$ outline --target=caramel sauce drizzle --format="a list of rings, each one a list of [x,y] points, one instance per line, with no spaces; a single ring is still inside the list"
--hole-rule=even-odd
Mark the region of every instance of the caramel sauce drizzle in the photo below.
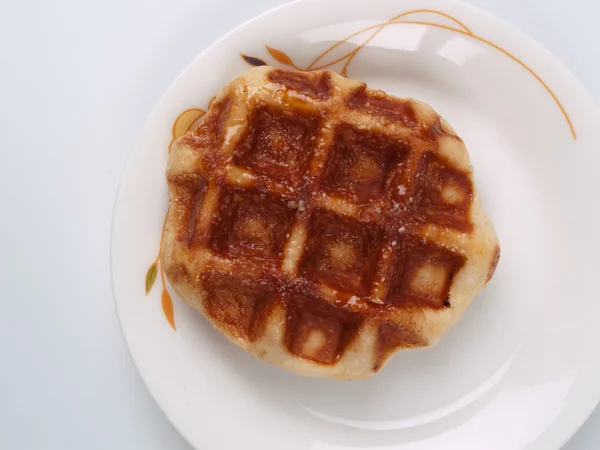
[[[167,220],[167,216],[165,216],[161,234],[159,249],[155,259],[148,269],[146,275],[146,296],[150,293],[155,282],[157,273],[160,273],[160,277],[162,285],[161,304],[165,317],[173,329],[176,330],[174,315],[173,301],[166,287],[164,272],[161,260],[161,251]],[[172,139],[168,147],[168,151],[170,152],[175,141],[189,131],[195,122],[201,118],[206,112],[201,109],[193,108],[185,111],[180,114],[175,121],[172,128]]]
[[[385,28],[391,25],[413,24],[422,25],[448,30],[474,39],[494,48],[518,64],[526,70],[545,88],[559,108],[567,123],[574,140],[578,138],[570,117],[566,110],[556,95],[546,82],[532,69],[523,61],[505,49],[489,40],[474,33],[461,21],[446,13],[431,9],[414,9],[395,16],[387,21],[377,25],[366,27],[351,34],[326,49],[304,68],[298,67],[287,54],[280,50],[265,45],[268,52],[275,61],[281,64],[289,66],[299,70],[321,70],[329,68],[339,63],[345,62],[339,73],[344,76],[348,76],[347,72],[350,64],[356,55]],[[321,63],[325,57],[338,47],[353,38],[371,30],[370,35],[353,49],[339,57],[329,62]],[[407,20],[405,17],[419,13],[428,13],[448,19],[455,23],[457,27],[427,21]],[[249,64],[254,66],[261,65],[266,65],[266,62],[258,58],[241,54],[242,58]]]

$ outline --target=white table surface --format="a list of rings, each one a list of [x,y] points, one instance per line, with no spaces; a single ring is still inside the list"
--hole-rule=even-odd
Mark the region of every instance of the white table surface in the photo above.
[[[4,160],[0,165],[0,197],[4,210],[0,224],[2,240],[0,263],[1,300],[0,321],[0,449],[99,449],[190,450],[189,446],[171,426],[145,388],[131,360],[119,328],[112,297],[109,268],[109,246],[111,215],[120,175],[146,116],[170,83],[198,53],[226,31],[254,15],[284,2],[280,0],[111,0],[96,1],[60,0],[1,1],[0,6],[0,146]],[[596,99],[600,102],[600,63],[598,57],[600,5],[596,0],[470,0],[473,4],[507,19],[539,40],[566,63]],[[571,441],[567,450],[595,450],[600,448],[600,407]]]

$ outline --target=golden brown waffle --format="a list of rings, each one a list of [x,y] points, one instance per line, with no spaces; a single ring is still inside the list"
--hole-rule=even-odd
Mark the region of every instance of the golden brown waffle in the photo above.
[[[212,102],[206,116],[173,145],[167,176],[171,199],[162,251],[165,272],[175,291],[238,345],[257,356],[297,373],[346,379],[366,378],[379,370],[393,352],[402,349],[433,345],[456,320],[493,274],[499,255],[498,237],[483,210],[472,180],[472,169],[464,142],[430,106],[412,99],[400,99],[367,88],[365,84],[330,72],[298,72],[267,67],[254,68],[226,86]]]

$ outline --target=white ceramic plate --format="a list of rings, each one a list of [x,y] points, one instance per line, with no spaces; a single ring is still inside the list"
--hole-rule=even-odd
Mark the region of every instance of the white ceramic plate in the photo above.
[[[598,270],[600,208],[596,196],[600,189],[597,175],[600,115],[598,108],[574,77],[538,43],[510,26],[471,7],[443,0],[316,0],[297,2],[265,14],[233,31],[197,58],[171,86],[148,120],[125,173],[115,211],[112,246],[112,268],[117,309],[130,351],[149,389],[174,425],[198,449],[461,449],[547,449],[560,447],[586,418],[600,398],[600,387]],[[378,375],[368,381],[348,382],[302,378],[250,357],[221,336],[198,314],[174,297],[175,332],[163,315],[160,275],[148,297],[144,288],[145,275],[157,252],[168,199],[164,175],[174,119],[187,108],[203,108],[226,82],[249,67],[239,53],[276,65],[291,63],[306,69],[318,55],[352,35],[312,66],[326,65],[366,42],[347,67],[348,75],[399,96],[412,96],[431,103],[454,127],[467,143],[484,203],[501,239],[503,255],[494,279],[460,321],[435,348],[401,353]],[[401,14],[423,9],[432,10],[407,14],[380,28],[374,28]],[[330,68],[341,70],[349,56]]]

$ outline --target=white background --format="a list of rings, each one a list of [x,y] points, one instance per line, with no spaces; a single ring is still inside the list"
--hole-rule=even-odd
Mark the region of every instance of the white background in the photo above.
[[[0,223],[0,283],[0,449],[133,449],[190,450],[150,397],[132,363],[118,325],[110,286],[109,245],[112,209],[121,173],[144,121],[163,92],[188,63],[219,36],[252,16],[279,4],[281,0],[110,0],[96,1],[58,0],[0,1],[0,146],[3,158],[0,167],[0,198],[3,208]],[[598,57],[600,6],[595,0],[473,0],[469,2],[512,22],[548,47],[573,71],[596,100],[600,102],[600,64]],[[565,448],[569,450],[600,449],[600,408]]]

